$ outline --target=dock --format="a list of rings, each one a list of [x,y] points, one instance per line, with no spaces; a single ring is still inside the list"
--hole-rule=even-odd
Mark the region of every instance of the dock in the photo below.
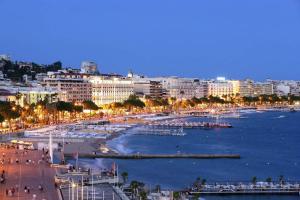
[[[143,154],[137,153],[139,154],[79,154],[79,157],[86,158],[102,158],[121,159],[239,159],[242,157],[238,154],[185,154],[181,153],[173,154]],[[65,157],[73,157],[73,154],[65,154]]]
[[[221,184],[207,184],[203,185],[199,188],[191,188],[188,192],[192,195],[200,194],[201,195],[300,195],[300,185],[298,182],[288,183],[270,182],[272,183],[264,182],[258,182],[257,184],[249,183]]]
[[[152,127],[169,128],[232,128],[233,126],[231,124],[227,123],[206,122],[184,122],[175,120],[170,120],[168,121],[160,121],[148,123],[148,126]]]

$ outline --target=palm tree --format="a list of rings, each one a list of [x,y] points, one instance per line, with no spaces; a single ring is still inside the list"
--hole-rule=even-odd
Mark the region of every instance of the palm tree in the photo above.
[[[125,186],[126,181],[127,183],[128,177],[128,173],[126,172],[122,172],[121,177],[122,175],[123,182]]]
[[[198,190],[200,188],[201,184],[201,177],[197,177],[194,183],[194,185],[197,189]]]
[[[99,108],[94,102],[89,100],[84,100],[82,104],[83,104],[83,108],[89,110],[90,112],[90,116],[91,118],[91,114],[92,110],[96,111],[96,110],[100,109]]]
[[[173,192],[173,198],[174,200],[178,200],[180,197],[180,193],[178,192]]]
[[[253,178],[252,176],[252,181],[251,181],[253,185],[256,185],[257,181],[257,177],[255,175]]]
[[[2,126],[2,122],[5,120],[4,115],[3,117],[0,113],[0,129]]]
[[[161,190],[161,186],[160,185],[156,185],[155,187],[155,191],[159,193]]]
[[[132,191],[132,196],[136,196],[138,192],[138,189],[139,185],[138,181],[133,180],[130,184],[130,187]]]
[[[20,92],[17,92],[15,96],[16,98],[16,104],[19,105],[19,100],[21,99],[22,95]]]
[[[282,186],[284,183],[284,176],[282,175],[279,176],[279,181]]]
[[[269,185],[272,181],[272,178],[271,177],[267,177],[269,178],[266,178],[266,181]]]
[[[147,200],[147,193],[144,191],[143,190],[140,194],[140,199],[143,200]]]
[[[205,186],[206,183],[206,179],[202,179],[201,184],[202,187]]]

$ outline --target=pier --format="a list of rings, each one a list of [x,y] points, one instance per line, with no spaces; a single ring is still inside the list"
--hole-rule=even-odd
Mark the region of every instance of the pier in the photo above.
[[[201,188],[191,188],[188,192],[192,195],[198,195],[196,194],[205,195],[300,195],[300,184],[297,182],[290,183],[268,182],[258,182],[254,184],[252,183],[241,183],[229,184],[231,183],[223,184],[206,184],[199,187]]]
[[[156,127],[173,128],[230,128],[234,127],[230,124],[228,123],[220,123],[214,122],[216,123],[210,122],[184,122],[176,120],[170,120],[168,121],[164,121],[148,123],[148,126],[152,127]]]
[[[139,154],[79,154],[79,157],[86,158],[103,158],[122,159],[239,159],[242,157],[238,154],[184,154],[180,153],[174,154],[141,154],[137,153]],[[65,157],[73,157],[73,154],[65,154]]]

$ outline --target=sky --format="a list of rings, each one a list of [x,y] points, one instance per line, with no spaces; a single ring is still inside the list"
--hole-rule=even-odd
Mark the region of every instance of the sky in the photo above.
[[[300,0],[0,0],[0,54],[9,54],[13,60],[31,61],[43,64],[48,64],[60,60],[64,66],[78,68],[82,60],[90,60],[98,63],[100,71],[104,73],[113,72],[126,75],[130,68],[136,73],[151,76],[166,76],[170,75],[183,77],[212,78],[219,76],[236,79],[252,78],[256,80],[273,79],[293,79],[300,80]]]

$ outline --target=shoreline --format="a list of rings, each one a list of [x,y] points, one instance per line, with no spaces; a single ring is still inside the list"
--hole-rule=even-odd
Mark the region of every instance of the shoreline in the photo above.
[[[160,115],[163,113],[153,114],[146,114],[123,116],[110,119],[111,123],[109,125],[112,127],[118,127],[116,126],[121,125],[127,126],[125,130],[118,131],[107,133],[107,138],[77,138],[78,142],[68,142],[68,138],[65,147],[65,153],[67,154],[79,152],[77,153],[82,154],[111,154],[113,155],[124,154],[124,152],[120,152],[118,149],[111,146],[107,144],[115,139],[128,134],[127,131],[138,126],[157,121],[169,120],[176,119],[182,119],[192,117],[209,117],[224,116],[232,114],[236,114],[235,110],[230,109],[226,108],[228,109],[223,109],[221,113],[215,114],[204,113],[203,111],[197,111],[203,113],[199,116],[189,115],[185,113],[166,115]],[[274,107],[271,109],[265,109],[263,110],[255,108],[240,108],[237,114],[244,114],[249,112],[242,112],[244,111],[250,111],[255,113],[266,112],[288,112],[288,110],[276,109]],[[95,122],[104,119],[88,119],[90,120],[85,120],[78,123],[71,123],[56,125],[54,126],[70,126],[80,124],[87,122]],[[35,138],[26,137],[22,138],[28,141],[32,140],[34,143],[38,143]],[[47,141],[48,137],[44,137],[44,141]],[[59,137],[55,139],[59,141]],[[38,128],[34,130],[39,130]],[[73,139],[76,140],[76,138]]]

